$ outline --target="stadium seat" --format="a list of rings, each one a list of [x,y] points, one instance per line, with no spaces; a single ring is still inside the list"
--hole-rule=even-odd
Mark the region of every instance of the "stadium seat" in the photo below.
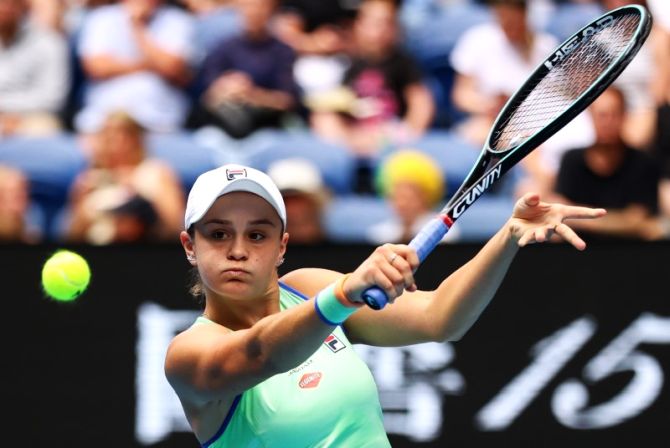
[[[211,150],[205,147],[197,141],[191,133],[183,132],[185,133],[163,134],[150,134],[147,138],[147,147],[150,155],[166,161],[175,169],[182,182],[184,189],[188,192],[195,181],[199,174],[215,167],[226,161],[215,158]]]
[[[327,238],[331,241],[338,243],[366,243],[366,234],[370,226],[391,216],[392,211],[387,202],[380,198],[369,195],[347,195],[333,198],[324,211],[323,223]]]
[[[250,166],[265,171],[274,160],[292,157],[303,157],[315,163],[322,175],[325,183],[335,194],[345,194],[350,193],[352,189],[355,160],[347,148],[342,147],[325,142],[307,131],[292,131],[267,134],[255,144],[247,148],[246,160]]]

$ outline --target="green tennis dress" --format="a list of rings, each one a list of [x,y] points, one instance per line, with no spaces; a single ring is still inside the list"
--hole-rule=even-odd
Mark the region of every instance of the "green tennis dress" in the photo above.
[[[385,448],[391,446],[384,430],[380,403],[376,385],[367,365],[359,358],[341,328],[337,327],[324,341],[322,345],[303,363],[284,373],[278,374],[247,390],[236,397],[219,430],[203,447],[220,448],[251,448],[264,447],[291,448],[324,447]],[[284,284],[280,284],[280,308],[284,310],[304,302],[307,298]],[[212,323],[204,317],[199,317],[195,323]]]

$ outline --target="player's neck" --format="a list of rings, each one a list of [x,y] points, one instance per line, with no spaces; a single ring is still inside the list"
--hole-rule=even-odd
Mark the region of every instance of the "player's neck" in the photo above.
[[[248,300],[236,298],[229,298],[208,294],[204,311],[203,316],[211,320],[232,330],[246,329],[251,327],[260,320],[270,315],[280,311],[279,302],[279,289],[270,292],[261,298]]]

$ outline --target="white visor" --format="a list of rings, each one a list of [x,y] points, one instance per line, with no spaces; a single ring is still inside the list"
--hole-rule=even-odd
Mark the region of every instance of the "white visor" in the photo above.
[[[241,165],[227,164],[215,169],[202,173],[196,180],[188,195],[185,214],[185,229],[189,229],[191,225],[200,220],[207,212],[216,200],[221,196],[228,193],[240,191],[256,194],[267,201],[276,211],[282,222],[284,229],[286,229],[286,212],[284,203],[281,193],[268,175],[256,169]]]

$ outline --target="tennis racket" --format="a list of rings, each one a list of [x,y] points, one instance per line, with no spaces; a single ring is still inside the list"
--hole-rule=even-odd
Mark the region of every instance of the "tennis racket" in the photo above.
[[[440,213],[422,228],[409,244],[416,252],[421,263],[431,253],[460,216],[485,192],[516,164],[533,150],[567,124],[597,98],[621,73],[637,53],[649,34],[651,26],[651,16],[645,8],[637,5],[629,5],[609,11],[582,28],[560,45],[546,60],[542,62],[503,107],[490,130],[486,143],[473,167],[459,188]],[[362,296],[365,303],[373,309],[382,309],[389,299],[381,288],[374,286],[365,291]]]

